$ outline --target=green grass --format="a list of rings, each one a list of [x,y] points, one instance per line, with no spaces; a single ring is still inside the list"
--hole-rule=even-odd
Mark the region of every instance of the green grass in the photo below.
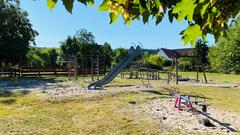
[[[163,125],[159,125],[152,119],[141,111],[137,111],[137,108],[133,105],[131,105],[127,102],[134,101],[139,104],[156,96],[152,94],[142,94],[131,92],[122,92],[114,94],[99,94],[93,97],[72,97],[61,101],[55,102],[45,99],[43,94],[31,92],[31,93],[21,95],[14,93],[10,95],[0,97],[0,134],[76,134],[145,134],[158,134],[161,132],[166,132],[175,133],[176,131],[169,129]]]
[[[217,82],[217,83],[226,84],[230,83],[233,84],[240,84],[240,75],[233,74],[229,74],[215,73],[206,73],[207,79],[209,80],[213,80]],[[196,79],[196,72],[179,72],[181,73],[178,73],[184,77],[188,76],[188,77]],[[203,74],[201,73],[199,73],[199,79],[203,79]]]

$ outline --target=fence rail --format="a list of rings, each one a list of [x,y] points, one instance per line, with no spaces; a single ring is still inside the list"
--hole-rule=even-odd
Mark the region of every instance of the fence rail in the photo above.
[[[74,69],[62,68],[24,68],[22,69],[0,69],[0,76],[4,75],[17,76],[34,76],[49,75],[62,76],[66,76],[70,74],[74,74]],[[92,70],[90,69],[86,69],[78,68],[78,75],[88,75],[92,74]],[[100,72],[100,74],[105,74],[106,70],[105,69],[101,69]]]

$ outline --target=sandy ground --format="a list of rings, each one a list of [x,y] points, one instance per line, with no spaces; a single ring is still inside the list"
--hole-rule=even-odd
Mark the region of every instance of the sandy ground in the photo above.
[[[174,100],[173,96],[168,98],[162,98],[154,99],[145,103],[140,105],[140,110],[144,112],[150,116],[158,122],[167,126],[173,128],[180,130],[184,133],[190,134],[191,133],[206,133],[222,135],[233,134],[240,131],[240,114],[234,112],[223,110],[219,108],[215,108],[214,106],[208,106],[207,111],[207,116],[197,111],[184,110],[180,111],[173,107],[175,98]],[[54,87],[45,91],[55,100],[75,95],[80,95],[89,96],[109,94],[115,94],[121,91],[133,91],[142,92],[143,88],[145,90],[147,89],[139,86],[123,87],[109,87],[104,90],[92,91],[87,90],[79,86],[75,85],[76,86],[64,87],[60,88]],[[207,127],[199,123],[199,119],[200,120],[206,117],[215,127]],[[201,110],[201,108],[194,106],[197,110]]]
[[[180,111],[176,108],[172,106],[174,106],[174,98],[164,99],[160,98],[162,99],[155,99],[148,102],[143,105],[142,106],[143,110],[149,115],[155,119],[159,122],[172,128],[180,129],[181,130],[186,133],[190,133],[194,132],[199,133],[207,133],[223,135],[226,134],[233,134],[240,131],[240,114],[224,110],[219,109],[212,106],[208,106],[207,112],[207,116],[206,116],[202,114],[197,111],[184,110]],[[215,127],[207,127],[199,123],[199,121],[203,118],[208,118],[210,121],[214,126]],[[198,107],[197,110],[201,110]]]

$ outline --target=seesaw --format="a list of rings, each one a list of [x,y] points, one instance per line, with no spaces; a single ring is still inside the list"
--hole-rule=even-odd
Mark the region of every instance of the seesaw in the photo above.
[[[177,108],[179,109],[177,110],[182,110],[183,108],[187,109],[185,108],[189,108],[192,112],[193,108],[193,104],[197,105],[198,106],[202,107],[202,110],[205,114],[207,111],[207,105],[205,103],[205,97],[202,95],[195,95],[195,101],[192,101],[189,96],[185,95],[186,96],[175,94],[174,94],[176,98],[175,97],[175,102],[174,107]],[[204,102],[196,100],[200,97],[204,97]]]

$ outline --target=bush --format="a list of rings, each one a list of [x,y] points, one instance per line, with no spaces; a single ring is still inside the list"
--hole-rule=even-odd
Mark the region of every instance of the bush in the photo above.
[[[183,58],[179,59],[179,62],[178,67],[179,65],[179,70],[184,71],[194,71],[195,69],[195,63],[193,59],[189,58]]]
[[[236,22],[228,31],[227,30],[226,37],[221,38],[218,43],[214,46],[210,48],[210,51],[208,56],[213,70],[215,70],[219,72],[227,73],[231,73],[240,74],[240,38],[239,40],[240,34],[240,16],[237,20],[237,24]]]
[[[156,69],[161,70],[163,69],[163,66],[166,60],[164,57],[157,55],[150,55],[150,56],[146,58],[146,64],[150,65],[152,69]]]

